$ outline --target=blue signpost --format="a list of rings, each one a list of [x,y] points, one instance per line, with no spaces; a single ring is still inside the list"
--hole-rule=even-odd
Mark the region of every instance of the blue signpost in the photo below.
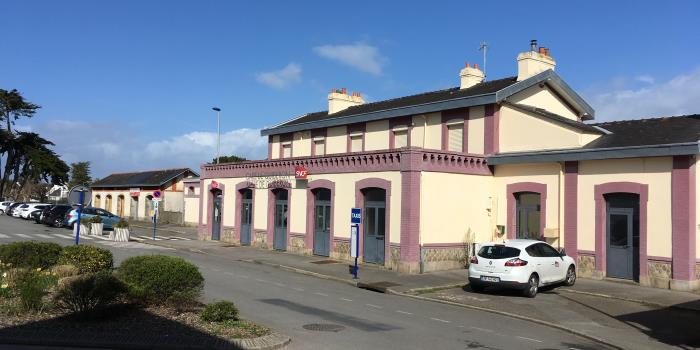
[[[78,212],[78,216],[76,224],[77,224],[75,242],[76,245],[79,245],[80,230],[82,209],[84,201],[84,191],[79,191],[79,197]]]
[[[351,271],[354,279],[358,279],[358,269],[359,241],[359,226],[361,223],[362,214],[361,213],[361,208],[352,208],[351,211],[351,257],[354,257],[354,266],[351,266]]]
[[[162,194],[160,190],[157,190],[153,192],[153,197],[152,204],[154,212],[153,213],[153,223],[154,221],[153,230],[153,238],[154,242],[156,239],[157,219],[159,208],[159,203],[161,199]]]
[[[75,244],[78,245],[80,241],[80,223],[83,209],[85,206],[90,204],[92,196],[91,190],[87,186],[79,185],[72,188],[68,196],[68,202],[77,207],[77,221],[74,222],[75,232]]]

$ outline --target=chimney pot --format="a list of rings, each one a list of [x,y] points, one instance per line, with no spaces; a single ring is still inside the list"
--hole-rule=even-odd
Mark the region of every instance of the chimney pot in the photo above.
[[[479,69],[478,63],[475,63],[474,66],[475,69]]]
[[[536,39],[532,39],[530,42],[531,51],[536,51],[537,47],[537,41]]]
[[[469,68],[470,67],[470,63],[469,62],[465,62],[466,68]]]
[[[342,94],[347,94],[347,89],[346,88],[342,88],[341,91]]]
[[[546,55],[546,48],[544,47],[539,47],[539,53],[543,55]]]

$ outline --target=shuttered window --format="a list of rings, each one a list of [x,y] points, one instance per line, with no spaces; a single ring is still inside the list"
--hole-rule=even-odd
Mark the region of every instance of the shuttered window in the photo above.
[[[351,152],[361,152],[363,147],[363,140],[362,135],[354,135],[352,136],[351,137]]]
[[[291,144],[284,144],[282,147],[282,158],[290,158],[292,155],[292,151]]]
[[[452,151],[463,152],[463,124],[459,123],[461,124],[448,125],[448,150]]]
[[[315,147],[315,155],[325,155],[325,140],[316,140],[314,141]]]
[[[407,147],[408,145],[408,135],[407,130],[398,130],[394,131],[394,148],[398,148]]]

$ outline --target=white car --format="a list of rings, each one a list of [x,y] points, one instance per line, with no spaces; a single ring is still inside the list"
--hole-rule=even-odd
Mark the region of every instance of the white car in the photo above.
[[[43,209],[49,204],[41,203],[28,203],[21,206],[13,213],[13,217],[16,212],[17,216],[15,217],[20,217],[24,219],[29,219],[30,214],[35,210],[39,209]]]
[[[4,214],[7,209],[10,205],[14,203],[15,202],[8,201],[4,201],[6,202],[0,202],[0,214]]]
[[[471,258],[468,273],[469,282],[472,290],[479,292],[490,286],[498,286],[517,289],[522,289],[524,295],[528,297],[535,297],[540,286],[562,283],[570,287],[576,282],[576,264],[573,258],[567,256],[563,250],[559,251],[547,243],[535,240],[516,239],[514,240],[507,240],[500,243],[490,243],[482,245],[476,255]]]

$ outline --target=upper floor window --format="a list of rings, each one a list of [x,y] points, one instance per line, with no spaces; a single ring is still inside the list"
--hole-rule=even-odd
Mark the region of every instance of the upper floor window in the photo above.
[[[394,139],[393,148],[399,148],[408,147],[408,128],[405,126],[398,126],[393,128],[392,132],[393,132]]]
[[[450,151],[463,152],[463,138],[464,120],[455,120],[447,123],[447,136],[448,140],[447,145],[447,149]]]
[[[281,158],[290,158],[292,155],[292,146],[291,142],[287,143],[282,144],[282,147]]]
[[[361,152],[363,149],[363,135],[361,134],[357,134],[353,135],[350,135],[350,151],[353,152]]]
[[[313,153],[316,155],[325,155],[325,139],[321,137],[317,138],[314,138],[313,140],[315,152]]]

